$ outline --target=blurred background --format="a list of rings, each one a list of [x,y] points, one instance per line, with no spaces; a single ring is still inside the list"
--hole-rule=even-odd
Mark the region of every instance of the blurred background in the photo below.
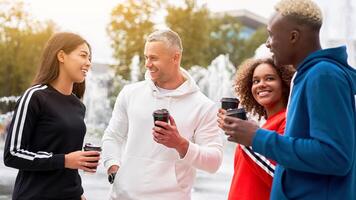
[[[248,58],[269,55],[263,43],[267,40],[266,26],[269,17],[273,12],[273,7],[277,0],[174,0],[60,0],[0,0],[0,157],[2,161],[2,149],[6,132],[5,127],[10,121],[17,98],[31,83],[37,69],[40,56],[45,43],[53,33],[60,31],[68,31],[80,34],[91,44],[93,51],[92,68],[87,77],[87,91],[83,100],[87,107],[86,120],[88,131],[86,140],[100,143],[101,136],[110,118],[113,105],[117,95],[125,84],[142,80],[145,69],[143,55],[144,41],[146,36],[155,29],[169,27],[181,36],[184,48],[182,66],[190,72],[203,92],[218,104],[221,97],[233,97],[232,80],[241,62]],[[323,9],[324,21],[321,33],[322,46],[326,48],[341,45],[347,45],[350,65],[356,66],[356,12],[356,0],[314,0]],[[211,175],[199,171],[193,194],[193,199],[226,199],[233,170],[233,160],[234,144],[226,143],[226,151],[223,165],[217,174]],[[93,175],[83,174],[83,182],[88,200],[104,199],[109,190],[104,170],[101,165],[97,174]],[[10,199],[16,171],[5,167],[0,161],[0,199]]]

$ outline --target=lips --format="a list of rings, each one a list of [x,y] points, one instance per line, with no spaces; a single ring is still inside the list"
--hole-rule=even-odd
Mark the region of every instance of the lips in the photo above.
[[[265,91],[261,91],[257,92],[257,96],[262,97],[264,97],[270,94],[272,92],[269,90],[263,90]]]
[[[158,69],[149,69],[149,70],[150,73],[154,73],[158,71]]]
[[[82,73],[83,71],[84,76],[86,76],[88,72],[88,69],[81,69]]]
[[[146,69],[150,72],[151,76],[155,76],[155,74],[159,71],[158,68],[152,67]]]

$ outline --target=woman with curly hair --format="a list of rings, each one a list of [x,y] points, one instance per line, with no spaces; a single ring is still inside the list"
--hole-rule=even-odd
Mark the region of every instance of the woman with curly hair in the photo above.
[[[258,116],[259,120],[263,117],[267,121],[262,127],[266,129],[273,130],[280,134],[284,133],[286,121],[286,110],[290,88],[290,83],[295,70],[290,66],[278,66],[274,65],[273,60],[269,58],[265,59],[250,59],[246,61],[240,66],[235,79],[235,91],[240,100],[241,105],[250,113]],[[254,152],[251,147],[247,147],[239,144],[235,151],[234,172],[229,194],[229,200],[258,200],[269,199],[272,184],[272,180],[276,163]],[[220,109],[219,118],[222,119],[225,111]]]

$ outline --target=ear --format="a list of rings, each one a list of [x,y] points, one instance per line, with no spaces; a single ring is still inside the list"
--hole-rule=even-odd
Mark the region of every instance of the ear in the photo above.
[[[175,62],[179,62],[179,61],[181,57],[181,53],[177,51],[177,52],[174,53],[174,57],[173,58]]]
[[[296,30],[292,30],[290,33],[290,38],[289,38],[291,43],[294,44],[301,39],[300,38],[301,35],[299,30],[295,29]]]
[[[62,50],[60,50],[57,54],[57,58],[60,63],[63,63],[64,62],[65,52]]]

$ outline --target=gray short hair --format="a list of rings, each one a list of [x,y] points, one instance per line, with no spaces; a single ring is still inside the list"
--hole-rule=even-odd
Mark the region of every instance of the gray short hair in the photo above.
[[[182,43],[181,39],[177,33],[169,29],[160,29],[162,30],[157,30],[153,32],[147,37],[146,42],[150,42],[159,41],[163,42],[168,45],[167,46],[171,48],[172,47],[176,48],[182,53],[183,50]]]

